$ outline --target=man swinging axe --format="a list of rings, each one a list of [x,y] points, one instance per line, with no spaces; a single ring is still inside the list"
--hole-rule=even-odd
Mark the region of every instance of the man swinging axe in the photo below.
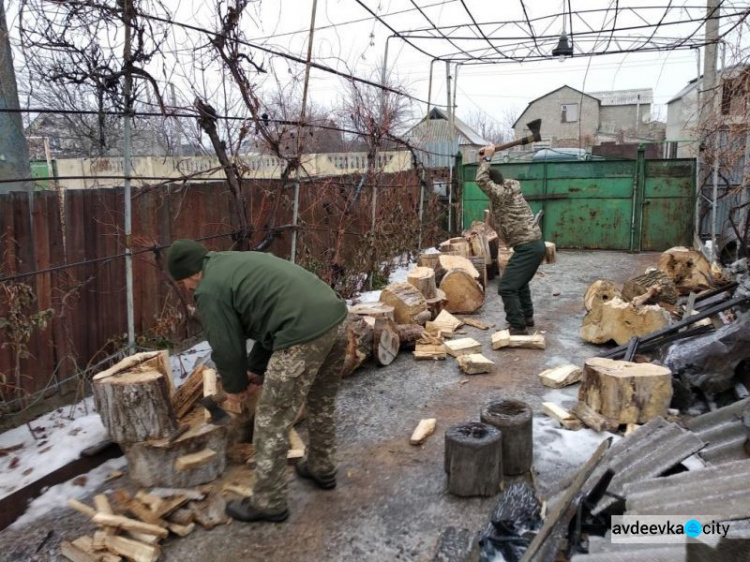
[[[534,276],[545,255],[545,248],[540,229],[534,222],[534,216],[521,191],[519,181],[504,179],[499,170],[491,168],[490,162],[497,146],[489,145],[479,150],[481,160],[476,177],[477,186],[490,198],[493,221],[501,240],[514,251],[499,282],[498,291],[503,300],[510,335],[524,335],[529,333],[527,328],[534,327],[534,312],[529,283]],[[540,123],[534,121],[535,129],[532,136],[508,144],[512,146],[538,140]]]
[[[260,369],[267,364],[261,393],[255,416],[253,440],[256,466],[252,497],[228,502],[226,510],[229,516],[245,522],[259,521],[282,522],[288,517],[286,471],[289,432],[302,405],[306,404],[309,428],[308,456],[296,465],[297,474],[324,489],[333,489],[336,484],[334,409],[346,352],[347,339],[344,323],[348,311],[344,300],[316,276],[303,268],[269,254],[254,252],[211,252],[193,240],[177,240],[169,247],[166,264],[172,278],[194,294],[198,314],[212,350],[212,357],[229,400],[244,402],[249,387],[248,368]],[[246,339],[256,341],[249,358],[246,353]]]

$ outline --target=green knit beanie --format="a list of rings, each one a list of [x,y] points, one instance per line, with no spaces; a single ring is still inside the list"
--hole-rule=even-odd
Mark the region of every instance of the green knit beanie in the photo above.
[[[203,265],[203,259],[206,255],[208,251],[204,246],[193,240],[182,239],[173,242],[168,251],[167,258],[167,265],[169,273],[175,281],[180,281],[202,271]]]

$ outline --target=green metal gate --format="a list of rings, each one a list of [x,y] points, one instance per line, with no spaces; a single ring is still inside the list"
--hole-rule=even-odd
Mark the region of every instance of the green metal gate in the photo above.
[[[640,150],[638,160],[505,163],[494,165],[505,177],[519,180],[524,194],[534,212],[545,210],[540,225],[546,240],[554,242],[560,248],[597,249],[640,251],[661,251],[676,245],[691,245],[692,241],[695,182],[695,164],[693,159],[646,160]],[[482,220],[483,211],[488,207],[487,198],[475,183],[477,164],[462,165],[463,195],[463,224],[467,229],[473,220]]]

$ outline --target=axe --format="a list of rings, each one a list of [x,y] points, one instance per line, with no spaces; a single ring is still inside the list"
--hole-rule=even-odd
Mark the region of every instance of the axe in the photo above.
[[[210,423],[216,425],[227,425],[230,421],[230,415],[220,406],[219,406],[215,400],[215,396],[206,396],[199,400],[200,404],[210,413]]]
[[[526,125],[531,132],[531,134],[525,137],[501,144],[495,145],[495,151],[498,152],[515,146],[528,144],[534,142],[540,142],[541,140],[540,130],[541,126],[541,119],[537,119],[530,122]]]

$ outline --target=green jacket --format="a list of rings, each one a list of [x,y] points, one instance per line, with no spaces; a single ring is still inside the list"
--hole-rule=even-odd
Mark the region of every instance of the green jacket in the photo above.
[[[248,386],[246,340],[250,338],[256,341],[250,360],[253,364],[261,364],[270,356],[271,352],[313,340],[343,321],[348,314],[344,300],[316,276],[303,268],[269,254],[254,252],[209,252],[204,260],[203,277],[194,293],[199,317],[212,350],[212,358],[221,377],[224,390],[230,393],[240,392]]]
[[[489,177],[490,163],[483,160],[478,169],[476,176],[476,182],[478,186],[490,199],[494,225],[497,229],[499,237],[508,248],[541,239],[541,230],[534,222],[534,216],[521,191],[520,184],[517,180],[505,180],[500,184],[493,182]]]

